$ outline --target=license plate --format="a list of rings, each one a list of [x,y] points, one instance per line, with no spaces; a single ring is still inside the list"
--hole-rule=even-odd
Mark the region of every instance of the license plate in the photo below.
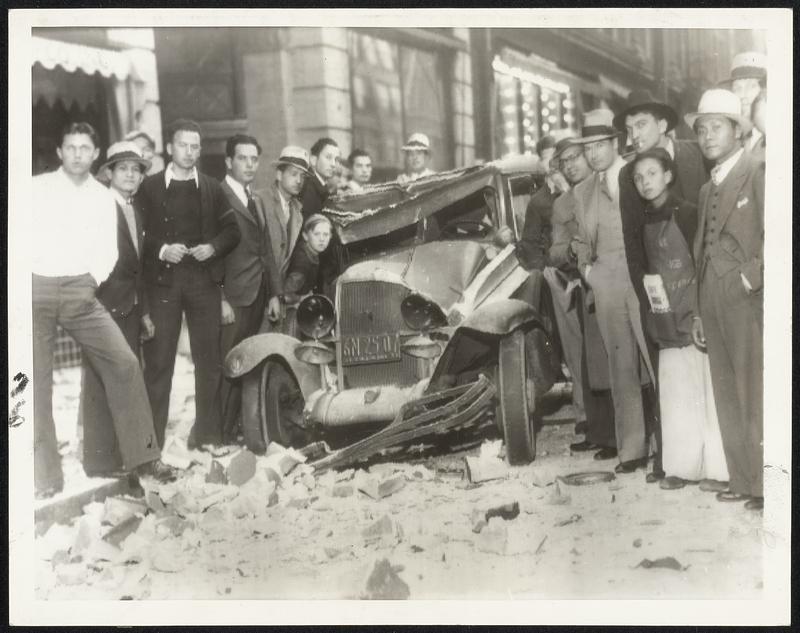
[[[352,365],[401,360],[400,339],[399,334],[374,334],[376,335],[346,336],[342,337],[342,359],[343,365]]]

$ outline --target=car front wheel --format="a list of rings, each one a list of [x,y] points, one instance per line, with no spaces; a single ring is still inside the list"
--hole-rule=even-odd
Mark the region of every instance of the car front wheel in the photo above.
[[[535,432],[531,407],[533,400],[532,388],[533,382],[528,375],[527,351],[525,331],[519,329],[500,340],[498,359],[498,397],[497,416],[503,433],[508,461],[511,465],[528,464],[535,458],[536,448]]]
[[[242,393],[242,426],[245,443],[250,450],[259,454],[264,453],[269,443],[275,441],[284,446],[303,447],[312,439],[303,425],[303,410],[305,401],[296,379],[283,363],[277,360],[267,360],[258,368],[243,378]]]

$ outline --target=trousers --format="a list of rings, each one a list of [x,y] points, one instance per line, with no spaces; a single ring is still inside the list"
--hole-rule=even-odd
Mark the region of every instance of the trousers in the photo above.
[[[184,312],[186,316],[192,358],[194,365],[196,418],[190,437],[197,444],[220,444],[222,440],[222,426],[220,396],[222,377],[220,350],[221,304],[221,289],[213,280],[207,267],[196,263],[183,263],[174,267],[171,286],[151,284],[145,288],[149,298],[151,319],[155,328],[155,337],[143,344],[144,376],[153,412],[154,425],[159,445],[163,448],[169,415],[169,404],[178,342]]]
[[[79,418],[83,427],[83,467],[88,476],[100,475],[122,469],[122,460],[109,406],[100,377],[85,357],[82,364],[81,391],[79,405]],[[141,307],[137,304],[126,317],[112,317],[134,354],[139,357],[141,325]]]
[[[641,323],[639,302],[628,273],[624,258],[614,263],[597,262],[592,266],[588,280],[594,291],[598,324],[608,357],[610,383],[614,407],[615,433],[620,461],[624,462],[642,458],[648,454],[642,386],[647,380],[642,378],[642,355],[648,352],[640,348],[639,340],[644,338]]]
[[[747,294],[738,271],[734,269],[719,278],[713,266],[706,266],[700,282],[700,311],[710,364],[712,383],[732,491],[758,497],[763,496],[763,297],[762,293]]]
[[[96,298],[97,284],[91,275],[56,277],[33,276],[32,286],[33,320],[34,416],[34,476],[37,489],[62,488],[63,477],[53,415],[53,358],[57,324],[61,325],[79,344],[84,357],[101,382],[110,415],[103,423],[113,427],[122,466],[126,471],[158,458],[160,453],[154,429],[152,415],[139,362],[116,323]],[[103,433],[112,431],[105,427]]]
[[[221,327],[221,359],[224,363],[225,357],[232,348],[245,339],[258,333],[262,322],[267,301],[265,284],[263,278],[253,304],[246,306],[233,306],[235,322]],[[221,399],[223,410],[223,431],[229,437],[233,437],[238,425],[241,412],[241,380],[235,380],[223,379],[221,390]]]

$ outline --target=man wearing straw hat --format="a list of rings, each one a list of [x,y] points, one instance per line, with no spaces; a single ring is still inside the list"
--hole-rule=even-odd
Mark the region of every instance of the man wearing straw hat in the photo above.
[[[406,143],[402,148],[404,154],[405,164],[405,172],[399,175],[397,180],[401,184],[407,184],[421,178],[432,175],[436,172],[429,168],[430,156],[430,141],[426,134],[417,132],[410,135]]]
[[[741,112],[741,101],[733,92],[713,88],[702,95],[697,112],[685,115],[685,122],[696,132],[700,148],[706,158],[715,162],[710,181],[700,191],[699,219],[694,248],[697,272],[699,315],[692,326],[695,344],[708,350],[714,394],[730,478],[728,490],[717,492],[719,501],[745,501],[747,509],[760,510],[763,506],[763,258],[764,236],[764,163],[743,149],[742,140],[752,124]]]
[[[608,355],[610,382],[615,412],[615,427],[619,463],[616,468],[617,473],[631,473],[646,466],[648,457],[642,386],[656,381],[644,335],[638,298],[628,272],[619,203],[619,173],[626,164],[618,152],[618,132],[613,126],[613,113],[605,108],[586,112],[581,139],[589,165],[595,173],[575,187],[576,211],[580,240],[576,245],[578,269],[594,294],[598,324]]]

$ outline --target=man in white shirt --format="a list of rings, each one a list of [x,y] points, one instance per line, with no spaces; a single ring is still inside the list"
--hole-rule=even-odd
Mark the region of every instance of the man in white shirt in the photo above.
[[[35,177],[33,181],[33,225],[38,235],[32,266],[34,392],[34,472],[37,497],[44,498],[61,491],[64,483],[52,410],[53,356],[57,324],[62,326],[81,346],[82,352],[101,379],[118,439],[121,461],[125,471],[154,476],[162,482],[175,477],[159,460],[160,453],[153,426],[152,415],[140,366],[118,326],[96,297],[97,285],[107,279],[117,260],[117,216],[116,203],[110,192],[92,177],[90,168],[99,155],[98,138],[94,129],[86,123],[72,123],[65,128],[57,152],[62,164],[58,170]]]

